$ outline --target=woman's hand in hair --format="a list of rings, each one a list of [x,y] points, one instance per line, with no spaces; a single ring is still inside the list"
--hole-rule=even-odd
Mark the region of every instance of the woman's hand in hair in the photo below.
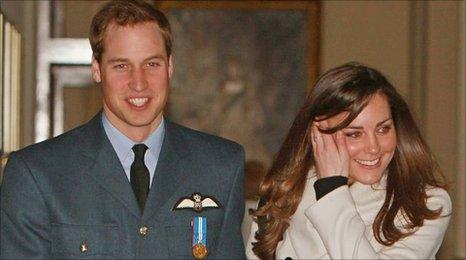
[[[327,134],[320,132],[319,128],[324,129],[328,128],[328,124],[326,120],[318,122],[314,122],[312,128],[312,140],[314,159],[315,157],[316,169],[318,178],[324,178],[334,176],[341,176],[348,177],[349,173],[349,156],[346,144],[346,140],[344,135],[341,130],[340,130],[333,134]]]

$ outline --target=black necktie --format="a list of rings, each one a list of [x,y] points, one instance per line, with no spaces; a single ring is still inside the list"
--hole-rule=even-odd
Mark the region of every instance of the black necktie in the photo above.
[[[141,211],[143,211],[146,200],[149,190],[149,182],[150,178],[148,169],[144,162],[144,155],[148,147],[144,144],[135,144],[132,149],[135,155],[135,157],[130,170],[130,179],[131,185],[135,195],[140,207]]]

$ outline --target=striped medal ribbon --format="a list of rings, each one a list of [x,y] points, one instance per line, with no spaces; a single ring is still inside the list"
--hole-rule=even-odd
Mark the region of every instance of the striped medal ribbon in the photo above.
[[[207,237],[207,222],[206,217],[201,217],[197,216],[195,217],[194,217],[191,224],[193,228],[192,245],[192,250],[193,256],[197,259],[204,259],[207,255],[208,251],[207,250],[206,235]]]

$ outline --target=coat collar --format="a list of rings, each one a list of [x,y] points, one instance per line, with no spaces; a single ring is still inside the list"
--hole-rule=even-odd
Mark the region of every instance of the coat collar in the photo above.
[[[141,217],[141,212],[135,197],[133,191],[122,166],[111,144],[106,135],[102,124],[100,112],[88,123],[82,127],[82,130],[78,136],[78,141],[77,146],[81,147],[81,154],[86,158],[83,162],[84,171],[106,190],[119,200],[131,213],[137,217]],[[145,219],[149,218],[156,213],[179,187],[178,183],[182,183],[185,177],[182,164],[183,159],[190,153],[186,147],[188,142],[184,133],[181,127],[166,120],[166,130],[157,166],[155,172],[145,209],[142,217]]]
[[[102,124],[100,111],[88,124],[84,125],[81,132],[79,133],[77,146],[81,147],[81,153],[86,159],[84,166],[84,172],[95,180],[101,186],[119,200],[134,215],[139,217],[141,213],[135,197],[122,166],[115,151],[106,135]]]
[[[143,219],[147,219],[160,212],[160,209],[167,203],[174,192],[180,188],[180,184],[185,182],[186,174],[186,167],[183,166],[185,160],[189,154],[188,147],[190,142],[187,139],[181,127],[166,120],[166,130],[159,158],[146,205],[144,210]]]
[[[368,225],[371,225],[376,215],[384,203],[386,192],[385,186],[386,187],[388,172],[385,170],[379,182],[371,185],[366,185],[355,181],[348,189],[353,198],[354,204],[364,222]],[[314,167],[308,172],[305,193],[302,197],[307,199],[300,202],[302,210],[304,210],[316,202],[314,184],[317,179],[316,173]]]

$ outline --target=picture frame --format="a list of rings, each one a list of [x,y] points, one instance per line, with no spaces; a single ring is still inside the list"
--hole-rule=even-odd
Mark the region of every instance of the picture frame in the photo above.
[[[238,142],[246,149],[246,162],[259,163],[265,167],[269,167],[310,87],[317,77],[319,62],[320,7],[318,2],[282,1],[163,1],[156,4],[166,14],[171,24],[174,40],[173,53],[174,71],[166,114],[171,120],[194,129],[220,136]]]

